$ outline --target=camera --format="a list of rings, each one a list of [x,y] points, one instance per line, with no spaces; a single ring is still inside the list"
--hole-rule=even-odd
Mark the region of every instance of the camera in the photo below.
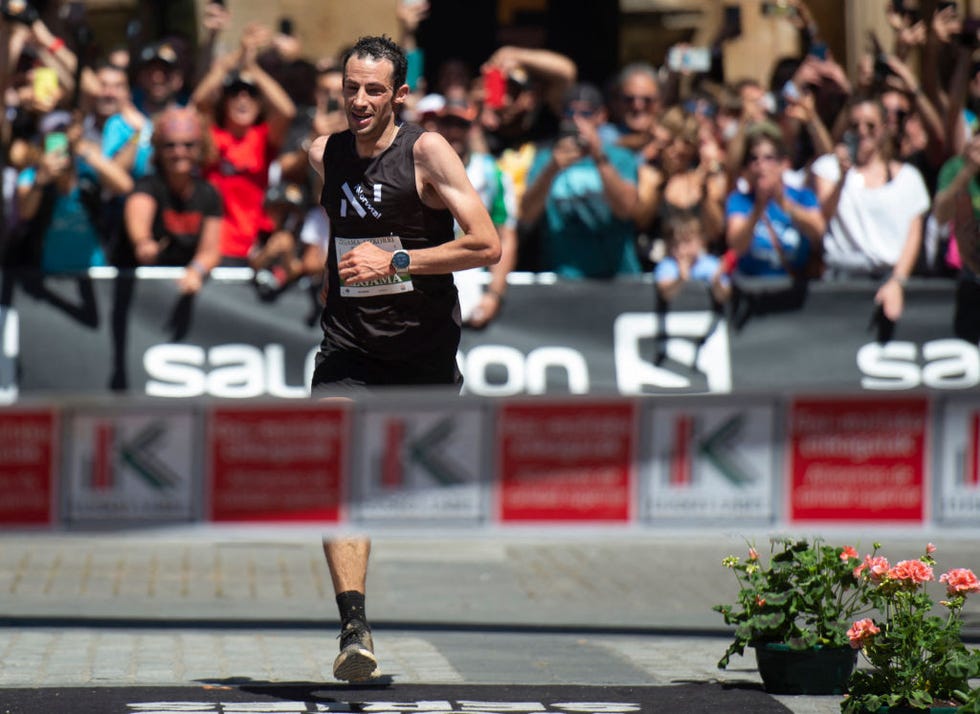
[[[588,150],[588,144],[580,134],[575,122],[571,118],[566,118],[561,121],[559,128],[558,139],[559,141],[566,138],[573,137],[579,149],[584,152]]]

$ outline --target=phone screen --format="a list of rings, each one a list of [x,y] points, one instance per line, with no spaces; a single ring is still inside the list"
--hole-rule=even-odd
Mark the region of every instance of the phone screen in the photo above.
[[[44,150],[46,154],[59,153],[67,153],[68,149],[68,138],[66,133],[62,132],[51,132],[45,136],[44,143]]]
[[[54,101],[57,95],[59,82],[56,70],[49,67],[38,67],[33,70],[33,89],[36,100],[43,103],[48,103]]]
[[[483,76],[484,92],[484,100],[488,107],[497,109],[503,106],[506,90],[506,80],[503,73],[499,68],[491,67],[485,71]]]

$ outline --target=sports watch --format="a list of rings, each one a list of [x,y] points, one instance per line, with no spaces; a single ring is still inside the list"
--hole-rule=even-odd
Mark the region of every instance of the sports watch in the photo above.
[[[392,255],[391,261],[391,265],[397,275],[404,276],[408,274],[410,269],[411,261],[409,253],[404,250],[395,250]]]

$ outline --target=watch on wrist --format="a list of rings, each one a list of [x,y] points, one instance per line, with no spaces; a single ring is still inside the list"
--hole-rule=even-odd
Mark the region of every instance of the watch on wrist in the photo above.
[[[391,260],[391,265],[395,273],[400,276],[404,276],[408,274],[411,266],[411,259],[409,253],[404,250],[397,250],[393,252]]]

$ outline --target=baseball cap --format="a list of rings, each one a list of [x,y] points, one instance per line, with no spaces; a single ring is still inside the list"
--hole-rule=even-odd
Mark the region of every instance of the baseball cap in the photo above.
[[[594,85],[585,82],[576,84],[566,91],[563,100],[563,106],[566,108],[573,104],[588,104],[593,110],[601,109],[604,105],[604,98],[601,91]]]
[[[72,116],[68,111],[58,110],[45,114],[40,120],[38,124],[39,132],[43,135],[57,131],[64,131],[72,124]]]
[[[139,55],[139,62],[141,65],[150,63],[154,61],[161,62],[171,67],[176,67],[178,64],[178,56],[176,51],[170,43],[162,42],[157,42],[148,45],[142,49]]]
[[[472,122],[476,117],[478,112],[476,106],[466,98],[447,98],[441,110],[439,110],[437,115],[441,118],[453,118],[468,122]]]
[[[242,90],[248,91],[252,95],[258,95],[258,88],[252,77],[237,71],[231,71],[225,78],[223,82],[223,91],[227,94],[234,94]]]
[[[446,100],[442,94],[435,93],[431,93],[425,95],[419,99],[415,106],[415,112],[420,117],[437,116],[445,106]]]

